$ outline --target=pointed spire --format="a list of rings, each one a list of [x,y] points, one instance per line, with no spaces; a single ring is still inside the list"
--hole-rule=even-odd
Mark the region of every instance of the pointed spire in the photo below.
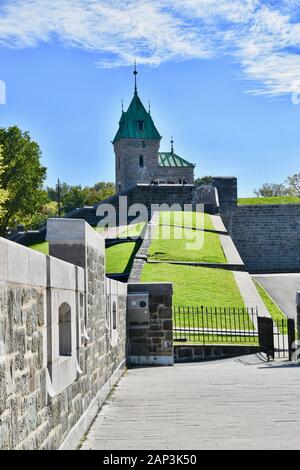
[[[173,144],[174,144],[173,138],[171,135],[171,153],[173,156],[174,152],[174,148]]]
[[[148,106],[148,113],[151,114],[151,104],[149,99]]]
[[[134,94],[137,95],[137,76],[136,78],[138,71],[137,73],[136,66],[136,59],[135,61],[135,65],[133,74],[134,74],[135,85],[134,90]]]
[[[121,101],[121,108],[123,114],[124,111],[123,98]]]

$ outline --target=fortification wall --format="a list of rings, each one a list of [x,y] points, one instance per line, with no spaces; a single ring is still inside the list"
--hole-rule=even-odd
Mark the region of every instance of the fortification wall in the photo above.
[[[51,250],[64,260],[41,254],[5,239],[0,238],[0,449],[43,449],[74,448],[93,419],[112,386],[119,378],[125,365],[126,300],[127,286],[105,278],[105,258],[104,243],[100,236],[82,220],[60,220],[48,223],[48,238]],[[71,253],[78,265],[70,264]]]
[[[193,184],[194,182],[194,167],[167,167],[159,166],[155,174],[158,179],[166,182],[179,183],[179,180],[183,181],[184,179],[186,183]]]
[[[246,266],[247,270],[260,272],[258,271],[300,271],[300,204],[289,204],[285,205],[260,205],[238,206],[232,215],[230,230],[233,240]]]

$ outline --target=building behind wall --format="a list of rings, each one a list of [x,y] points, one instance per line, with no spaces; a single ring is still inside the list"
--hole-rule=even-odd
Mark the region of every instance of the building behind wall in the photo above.
[[[178,156],[174,151],[173,140],[171,140],[171,150],[168,152],[159,152],[161,137],[155,125],[150,112],[146,110],[138,94],[136,84],[135,85],[134,95],[126,112],[122,111],[118,130],[113,141],[115,156],[116,182],[116,187],[118,192],[127,190],[135,186],[139,183],[155,183],[194,183],[194,169],[195,165]]]

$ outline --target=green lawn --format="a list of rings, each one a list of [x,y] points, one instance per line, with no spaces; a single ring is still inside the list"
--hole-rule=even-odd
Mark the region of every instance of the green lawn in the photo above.
[[[234,278],[232,272],[226,270],[201,267],[174,265],[165,263],[163,264],[152,264],[146,263],[143,269],[141,278],[142,282],[172,282],[174,291],[173,304],[177,306],[183,305],[188,306],[228,307],[245,308],[244,303]]]
[[[126,243],[122,243],[113,246],[106,249],[106,273],[126,273],[130,271],[133,261],[134,256],[140,244],[136,242],[130,242]],[[44,243],[34,244],[27,247],[45,254],[49,254],[49,246],[48,242],[42,242]]]
[[[121,243],[110,247],[106,249],[106,273],[129,273],[136,253],[140,246],[140,242],[129,242],[125,243]]]
[[[300,204],[300,197],[284,196],[279,196],[277,197],[263,197],[243,198],[239,198],[238,201],[238,205],[253,205],[264,204],[268,205],[273,204]]]
[[[120,231],[120,235],[124,237],[139,237],[141,233],[147,222],[139,222],[141,223],[131,224],[121,230]]]
[[[279,328],[282,333],[287,334],[287,325],[284,323],[287,318],[284,314],[274,302],[267,292],[261,285],[260,283],[255,280],[254,279],[255,286],[272,318],[277,324]]]
[[[46,241],[41,243],[29,245],[28,248],[30,248],[40,252],[46,255],[50,254],[49,253],[49,245]]]
[[[202,228],[211,230],[215,230],[209,214],[199,212],[191,211],[167,211],[160,213],[160,224],[175,225],[191,227],[196,228]]]
[[[205,232],[188,229],[183,229],[171,226],[157,226],[155,230],[155,239],[152,239],[149,251],[149,260],[157,260],[201,262],[216,263],[227,263],[218,234],[210,232]],[[176,238],[183,237],[180,239]]]

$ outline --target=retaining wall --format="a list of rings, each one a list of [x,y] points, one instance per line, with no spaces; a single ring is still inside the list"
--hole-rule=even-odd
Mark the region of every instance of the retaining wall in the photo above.
[[[126,315],[126,304],[127,286],[105,278],[105,259],[104,240],[82,220],[75,221],[61,219],[49,221],[48,236],[51,250],[65,260],[45,255],[0,238],[0,449],[43,449],[74,448],[94,417],[113,384],[118,380],[125,365]],[[74,247],[78,248],[76,260],[74,256]],[[77,261],[77,265],[71,264],[68,260]]]
[[[231,230],[230,231],[234,242],[246,266],[247,270],[254,272],[280,271],[284,272],[300,271],[300,204],[289,204],[285,205],[260,205],[238,206],[232,216]]]

